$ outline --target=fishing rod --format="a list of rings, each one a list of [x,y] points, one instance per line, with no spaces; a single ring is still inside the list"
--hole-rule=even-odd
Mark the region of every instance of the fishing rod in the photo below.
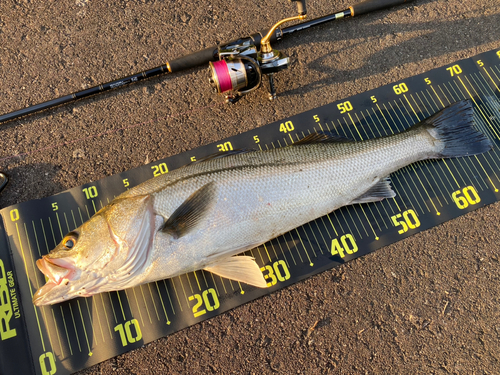
[[[286,18],[278,22],[267,31],[253,34],[249,36],[216,46],[210,47],[173,60],[167,61],[164,65],[64,96],[5,114],[0,116],[0,123],[4,122],[96,94],[107,91],[145,79],[165,73],[173,73],[203,65],[209,64],[210,77],[209,81],[215,91],[225,96],[227,102],[233,103],[237,101],[243,96],[255,90],[261,86],[263,76],[267,76],[269,81],[269,92],[268,97],[271,101],[276,98],[276,90],[274,82],[274,74],[289,67],[290,59],[280,51],[273,49],[271,44],[292,33],[339,19],[360,15],[412,1],[413,0],[367,0],[351,6],[345,10],[283,28],[280,25],[292,21],[306,19],[307,13],[305,0],[291,0],[297,3],[298,16]]]

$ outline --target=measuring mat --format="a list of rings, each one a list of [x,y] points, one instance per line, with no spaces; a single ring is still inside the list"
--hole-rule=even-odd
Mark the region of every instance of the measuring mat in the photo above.
[[[291,117],[281,121],[126,172],[49,197],[1,209],[0,232],[0,373],[59,375],[72,373],[194,324],[315,274],[374,251],[379,248],[500,199],[500,50],[495,50],[441,68]],[[34,262],[55,247],[66,233],[76,228],[123,191],[145,181],[213,153],[244,148],[266,149],[287,146],[315,131],[330,131],[359,141],[401,132],[453,103],[464,99],[472,99],[477,127],[494,142],[494,149],[485,154],[464,158],[417,162],[391,175],[392,185],[397,197],[379,202],[345,207],[307,224],[246,253],[257,260],[268,283],[268,289],[259,289],[200,271],[118,292],[104,293],[50,306],[34,307],[31,296],[46,282]]]

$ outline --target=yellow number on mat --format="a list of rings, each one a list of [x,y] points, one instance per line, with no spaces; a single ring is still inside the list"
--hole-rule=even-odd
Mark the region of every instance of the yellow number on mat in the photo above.
[[[87,188],[84,188],[82,191],[85,193],[86,199],[96,198],[98,196],[98,192],[95,186],[91,186]]]
[[[290,273],[288,268],[284,260],[280,260],[273,263],[272,268],[271,265],[267,265],[261,268],[261,272],[266,272],[268,273],[263,275],[266,280],[271,280],[267,284],[268,288],[276,284],[278,280],[282,282],[290,278]]]
[[[402,234],[406,232],[410,229],[414,229],[420,226],[420,222],[414,210],[410,209],[406,211],[399,213],[391,217],[393,223],[395,227],[401,226],[402,228],[397,233]],[[402,218],[404,220],[399,220]]]
[[[346,253],[350,255],[355,253],[358,251],[358,247],[352,234],[348,234],[341,236],[340,241],[336,238],[332,240],[331,247],[331,255],[338,255],[342,258],[344,258]]]
[[[217,145],[218,148],[220,152],[224,152],[228,151],[233,150],[233,146],[232,145],[229,141],[222,144]]]
[[[142,333],[137,319],[133,319],[122,324],[119,324],[114,327],[114,331],[119,333],[122,345],[124,347],[130,343],[136,342],[142,339]],[[131,330],[131,326],[134,326],[135,330],[135,336]]]
[[[338,108],[341,114],[345,113],[346,112],[351,111],[353,108],[352,104],[348,101],[341,103],[337,105]]]
[[[195,318],[196,317],[200,316],[206,313],[206,310],[211,311],[218,309],[220,305],[216,292],[212,287],[210,289],[203,291],[202,295],[196,294],[193,295],[188,298],[190,302],[191,301],[196,300],[196,304],[193,306],[192,310]],[[198,309],[204,305],[205,309],[200,310]],[[210,294],[212,301],[208,298]]]
[[[393,89],[396,94],[399,95],[408,91],[408,88],[406,84],[404,83],[403,83],[393,86]]]
[[[11,221],[14,222],[18,220],[19,220],[19,214],[18,209],[14,209],[10,211],[10,213]]]
[[[47,353],[42,353],[39,357],[39,362],[42,375],[51,375],[55,374],[57,370],[54,356],[52,352],[45,352]]]
[[[290,121],[288,121],[284,123],[281,123],[280,128],[280,132],[284,132],[285,133],[290,132],[294,130],[294,126],[292,122]]]
[[[446,68],[450,73],[452,77],[455,75],[461,74],[462,72],[462,70],[460,66],[458,65],[454,65],[454,66]]]
[[[464,209],[471,205],[478,204],[481,200],[476,189],[472,186],[468,186],[460,190],[458,190],[452,193],[452,198],[459,209]]]
[[[151,166],[151,169],[153,169],[153,173],[154,177],[157,177],[164,174],[168,173],[168,168],[166,164],[167,163],[160,163],[159,165],[155,165]]]

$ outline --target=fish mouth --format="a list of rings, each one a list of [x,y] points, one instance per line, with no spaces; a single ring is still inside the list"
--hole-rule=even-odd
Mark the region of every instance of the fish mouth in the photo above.
[[[45,297],[51,290],[60,285],[66,285],[76,273],[75,267],[69,262],[59,258],[57,259],[51,259],[46,256],[42,256],[42,259],[37,259],[36,264],[39,269],[46,277],[48,279],[45,285],[38,289],[38,290],[33,297],[33,303],[38,306],[43,304],[43,300]]]

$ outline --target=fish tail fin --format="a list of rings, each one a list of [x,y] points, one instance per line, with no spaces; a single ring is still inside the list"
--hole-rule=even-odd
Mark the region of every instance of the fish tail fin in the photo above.
[[[474,118],[474,111],[470,100],[464,100],[451,105],[429,118],[420,123],[432,137],[439,141],[438,145],[440,150],[436,155],[430,158],[450,158],[480,154],[489,151],[493,146],[490,140],[482,133],[476,129]]]

